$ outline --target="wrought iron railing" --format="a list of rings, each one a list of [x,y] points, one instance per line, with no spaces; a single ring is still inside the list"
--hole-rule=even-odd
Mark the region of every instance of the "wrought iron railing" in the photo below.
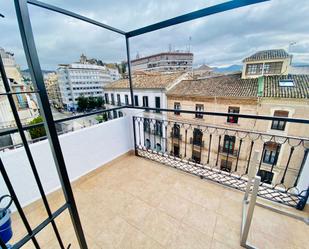
[[[261,184],[258,195],[264,198],[291,206],[299,208],[304,205],[308,196],[307,190],[298,189],[297,186],[304,162],[309,150],[309,138],[285,136],[242,129],[233,129],[226,127],[204,124],[193,124],[170,120],[160,120],[147,117],[149,128],[146,132],[143,128],[145,117],[133,117],[136,135],[135,142],[136,154],[199,176],[237,189],[244,190],[248,177],[247,175],[250,164],[256,163],[256,174],[261,176]],[[162,136],[154,135],[152,130],[159,121],[162,125]],[[175,125],[180,126],[180,133],[178,137],[173,136],[172,130]],[[254,151],[259,151],[259,158],[258,162],[253,162],[251,157]],[[194,138],[194,129],[199,129],[202,133],[202,137],[198,139]],[[230,139],[225,139],[225,135],[233,139],[233,145]],[[193,143],[195,139],[198,141],[202,139],[199,143]]]

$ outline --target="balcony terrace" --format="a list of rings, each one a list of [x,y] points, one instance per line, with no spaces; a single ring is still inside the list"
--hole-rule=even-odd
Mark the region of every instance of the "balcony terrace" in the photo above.
[[[241,192],[212,183],[155,162],[142,158],[127,153],[73,182],[73,189],[89,248],[168,248],[172,249],[189,248],[217,249],[232,248],[241,248],[239,244],[241,217],[241,203],[243,196]],[[304,222],[282,215],[261,207],[256,207],[248,241],[259,248],[284,248],[304,249],[308,240],[308,227]],[[56,223],[65,245],[72,243],[72,248],[78,248],[68,212],[64,212],[57,218]],[[42,202],[38,201],[26,207],[25,212],[31,224],[35,224],[47,218]],[[51,227],[47,227],[37,237],[42,248],[59,248]],[[57,191],[47,197],[53,209],[59,208],[64,201],[61,193]],[[26,233],[23,225],[16,212],[13,217],[13,229],[18,232],[13,237],[17,238]],[[31,241],[24,248],[33,248]]]

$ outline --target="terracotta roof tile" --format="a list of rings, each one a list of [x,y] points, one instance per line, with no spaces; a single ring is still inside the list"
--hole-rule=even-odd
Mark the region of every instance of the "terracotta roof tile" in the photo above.
[[[257,97],[258,79],[241,79],[240,74],[234,74],[236,75],[221,76],[198,80],[184,80],[167,92],[167,96],[177,95],[184,96],[188,96],[215,97]]]
[[[264,89],[263,96],[266,97],[289,98],[303,98],[308,99],[309,97],[309,75],[284,75],[282,76],[265,76],[264,79]],[[288,87],[279,85],[279,81],[286,79],[292,79],[294,83],[294,86]]]
[[[267,50],[259,51],[252,55],[248,57],[243,60],[244,62],[255,61],[265,60],[274,59],[284,59],[289,57],[289,54],[283,49],[270,49],[272,50]]]
[[[172,85],[177,79],[183,75],[185,74],[181,73],[168,73],[148,72],[137,72],[132,75],[133,87],[133,88],[140,89],[144,88],[147,89],[165,89]],[[122,79],[117,81],[116,81],[109,84],[104,87],[106,89],[125,89],[129,88],[129,80],[127,79]]]

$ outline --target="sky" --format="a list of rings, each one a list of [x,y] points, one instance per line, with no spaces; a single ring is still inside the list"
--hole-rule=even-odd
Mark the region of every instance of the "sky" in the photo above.
[[[191,50],[194,54],[194,65],[226,66],[234,64],[241,65],[243,59],[259,50],[278,48],[283,48],[290,51],[293,55],[293,63],[309,63],[309,0],[272,0],[269,1],[217,14],[132,38],[130,44],[131,58],[135,59],[137,54],[144,56],[159,52],[168,51],[170,46],[176,50]],[[126,61],[125,41],[123,36],[63,15],[29,5],[30,16],[37,49],[42,69],[55,70],[60,63],[71,63],[79,60],[79,56],[83,53],[88,57],[100,59],[106,63]],[[129,31],[160,21],[203,8],[227,1],[228,0],[210,0],[206,1],[196,0],[120,0],[116,1],[96,0],[41,0],[44,2],[58,6],[104,23],[125,31]],[[0,13],[6,17],[0,19],[0,47],[15,54],[16,60],[22,69],[28,68],[23,50],[14,8],[14,1],[0,0]],[[292,42],[296,44],[290,46]]]

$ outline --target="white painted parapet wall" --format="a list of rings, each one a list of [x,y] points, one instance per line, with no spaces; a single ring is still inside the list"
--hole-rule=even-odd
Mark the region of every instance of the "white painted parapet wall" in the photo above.
[[[76,131],[59,136],[61,146],[69,175],[71,181],[75,180],[93,170],[101,166],[127,152],[134,149],[132,121],[132,116],[125,117],[116,119]],[[1,158],[4,164],[22,206],[24,206],[40,198],[40,195],[25,152],[23,147],[14,150],[0,153]],[[60,188],[60,183],[59,179],[52,156],[48,141],[46,140],[29,145],[46,194]],[[0,195],[8,192],[2,177],[0,176]]]

